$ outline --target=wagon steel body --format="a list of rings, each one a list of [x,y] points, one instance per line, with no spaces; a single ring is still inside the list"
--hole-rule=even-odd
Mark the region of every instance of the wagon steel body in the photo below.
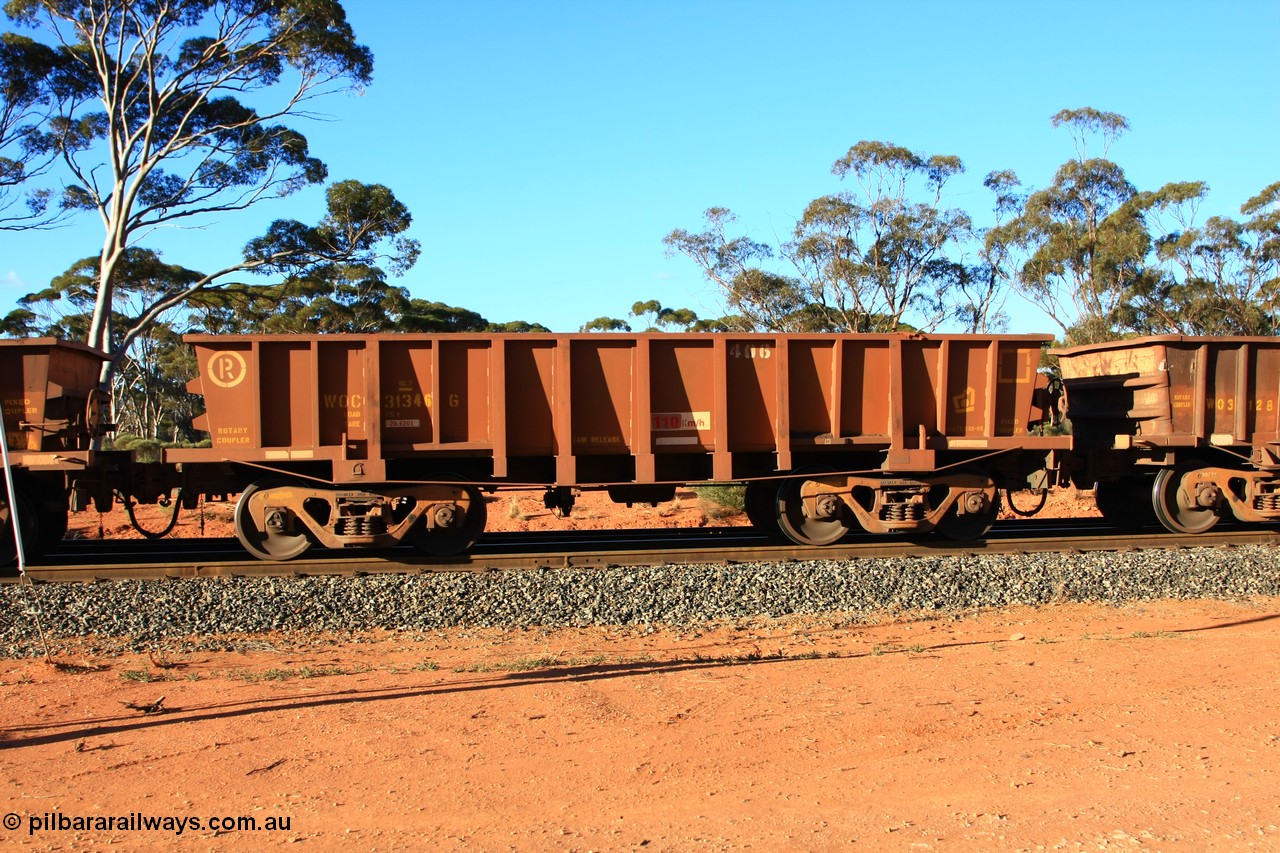
[[[0,340],[0,404],[3,410],[4,432],[15,477],[21,523],[34,551],[51,545],[62,539],[67,527],[68,500],[74,484],[88,473],[112,468],[122,460],[120,454],[94,452],[92,441],[109,427],[103,421],[104,397],[98,393],[99,374],[106,355],[85,345],[48,338]],[[12,538],[7,490],[0,488],[0,530],[0,563],[14,559],[16,551]]]
[[[0,397],[8,446],[14,461],[28,469],[84,467],[88,463],[93,430],[88,425],[100,422],[99,374],[105,355],[83,344],[66,342],[51,337],[13,340],[0,340]]]
[[[243,519],[249,525],[276,525],[280,538],[259,530],[261,556],[283,557],[309,538],[330,546],[385,544],[422,531],[455,529],[484,508],[478,493],[440,484],[447,480],[477,486],[525,485],[547,488],[548,505],[569,509],[574,488],[607,488],[617,501],[654,501],[668,497],[676,484],[755,480],[803,474],[750,499],[754,515],[794,516],[782,531],[794,539],[816,543],[851,525],[873,530],[929,530],[957,513],[970,516],[964,535],[994,512],[998,487],[1051,486],[1048,459],[1069,440],[1032,434],[1047,414],[1043,380],[1036,371],[1045,336],[676,334],[612,335],[382,335],[188,336],[201,370],[189,388],[205,397],[211,448],[169,451],[165,459],[198,471],[200,463],[229,462],[303,479],[265,485]],[[824,535],[796,531],[819,517],[840,525],[812,522]]]
[[[207,415],[196,424],[211,434],[212,450],[172,452],[174,461],[207,457],[314,469],[338,484],[413,479],[445,457],[487,478],[545,485],[582,486],[738,479],[790,470],[796,461],[851,450],[884,454],[882,470],[934,470],[937,455],[1062,446],[1061,441],[1028,434],[1043,417],[1034,394],[1044,384],[1036,372],[1043,336],[648,335],[434,335],[190,336],[202,373],[189,387],[206,398]]]
[[[1074,437],[1073,478],[1081,485],[1098,484],[1099,507],[1115,520],[1135,522],[1134,506],[1149,506],[1157,519],[1170,529],[1185,532],[1205,531],[1226,514],[1248,522],[1280,519],[1280,338],[1154,336],[1057,350]]]

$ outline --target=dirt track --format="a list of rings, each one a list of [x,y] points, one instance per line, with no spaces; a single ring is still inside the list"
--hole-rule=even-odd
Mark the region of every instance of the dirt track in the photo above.
[[[582,630],[554,632],[454,631],[423,636],[384,635],[303,647],[270,637],[256,653],[82,660],[73,649],[58,658],[93,670],[28,661],[0,661],[0,776],[21,829],[4,833],[36,849],[168,849],[175,835],[165,831],[27,831],[31,815],[288,816],[289,831],[183,830],[202,849],[259,849],[268,845],[362,849],[847,849],[852,842],[878,849],[1273,849],[1280,844],[1280,679],[1275,654],[1280,633],[1280,599],[1242,603],[1206,602],[1026,609],[868,625],[792,620],[678,635]],[[121,704],[148,705],[163,695],[163,713],[147,714]]]

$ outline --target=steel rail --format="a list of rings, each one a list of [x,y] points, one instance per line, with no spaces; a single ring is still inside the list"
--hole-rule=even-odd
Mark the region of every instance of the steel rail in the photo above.
[[[1126,534],[1093,519],[1068,519],[1035,525],[1035,531],[1025,521],[996,526],[986,539],[962,542],[934,538],[907,539],[900,536],[854,536],[835,546],[809,547],[773,543],[748,528],[716,528],[696,530],[578,531],[561,534],[489,534],[472,554],[449,558],[431,557],[407,548],[375,555],[323,551],[284,563],[242,558],[233,540],[174,540],[193,544],[184,553],[163,552],[151,542],[92,542],[97,562],[86,562],[90,550],[70,542],[63,550],[61,563],[27,567],[28,576],[37,582],[81,582],[130,579],[343,576],[539,570],[544,569],[601,569],[669,564],[731,564],[761,562],[856,561],[862,559],[948,557],[1101,551],[1170,550],[1280,544],[1280,527],[1230,527],[1196,535],[1175,534],[1156,529]]]

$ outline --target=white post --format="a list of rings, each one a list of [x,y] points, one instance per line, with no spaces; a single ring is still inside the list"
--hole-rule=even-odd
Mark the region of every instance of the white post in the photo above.
[[[2,457],[9,504],[10,525],[15,541],[19,572],[21,576],[25,577],[25,557],[23,540],[20,532],[21,528],[18,507],[17,493],[12,470],[8,445],[8,432],[3,426],[0,418],[0,429],[3,429],[3,440],[0,440],[0,457]]]

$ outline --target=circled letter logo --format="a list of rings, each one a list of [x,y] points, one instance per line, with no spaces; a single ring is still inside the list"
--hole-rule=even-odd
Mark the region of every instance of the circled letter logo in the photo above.
[[[243,355],[234,351],[222,351],[214,354],[207,362],[207,374],[210,380],[219,387],[230,388],[237,386],[243,381],[247,374],[247,367]]]

